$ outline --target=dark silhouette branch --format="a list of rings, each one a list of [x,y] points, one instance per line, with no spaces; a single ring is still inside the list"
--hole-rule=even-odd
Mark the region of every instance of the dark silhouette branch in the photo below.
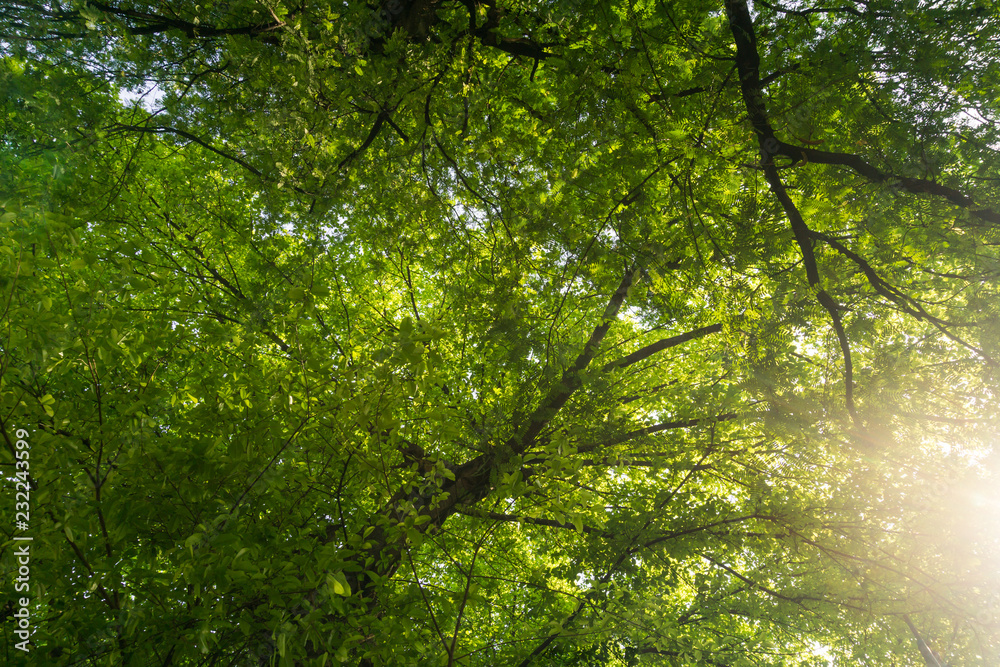
[[[173,134],[184,138],[218,155],[239,165],[256,176],[263,177],[262,171],[238,157],[215,147],[195,135],[180,129],[168,126],[154,126],[132,125],[117,123],[111,129],[156,134]]]
[[[903,619],[909,628],[915,639],[919,650],[925,662],[928,667],[945,667],[945,664],[939,655],[931,649],[921,636],[915,626],[912,622],[908,615],[904,614]]]
[[[723,326],[718,323],[689,331],[683,334],[660,340],[644,347],[618,360],[610,362],[603,367],[604,372],[620,368],[624,368],[647,358],[661,351],[701,337],[720,332]]]
[[[718,422],[734,420],[739,416],[735,413],[728,413],[714,417],[678,420],[656,424],[630,432],[603,442],[580,445],[577,449],[577,453],[587,453],[596,450],[621,444],[645,436],[668,430],[673,430],[687,428],[692,428],[705,425],[710,425]]]
[[[590,364],[612,323],[616,318],[636,274],[638,270],[634,267],[627,270],[618,287],[606,307],[599,325],[595,329],[572,366],[564,372],[560,381],[548,394],[530,416],[526,427],[519,433],[511,437],[507,444],[514,453],[520,454],[527,450],[545,427],[571,396],[582,384],[581,372]]]
[[[768,144],[770,153],[790,158],[797,162],[844,166],[853,170],[873,183],[882,183],[889,182],[912,194],[929,195],[940,197],[961,208],[967,209],[972,216],[993,224],[1000,224],[1000,213],[990,208],[978,206],[973,198],[954,188],[924,179],[898,176],[878,169],[856,154],[823,151],[791,144],[776,139]]]
[[[762,158],[764,174],[772,192],[779,201],[790,223],[796,243],[799,247],[809,285],[816,290],[817,300],[829,314],[844,358],[845,402],[848,411],[857,426],[862,427],[854,401],[853,362],[849,343],[840,314],[841,307],[823,288],[814,252],[809,228],[786,190],[773,159],[774,147],[781,144],[776,138],[766,111],[759,70],[760,60],[752,19],[745,0],[726,0],[726,11],[737,48],[737,66],[740,78],[741,92],[752,126],[757,134]]]
[[[159,33],[171,30],[177,30],[185,34],[188,38],[232,36],[240,35],[254,37],[282,30],[287,26],[287,22],[276,20],[272,22],[247,25],[229,28],[222,28],[208,24],[196,23],[166,16],[137,11],[97,2],[89,2],[88,4],[105,13],[119,18],[145,22],[145,25],[127,25],[126,28],[131,35],[146,35]],[[272,37],[263,41],[275,44],[279,42]]]

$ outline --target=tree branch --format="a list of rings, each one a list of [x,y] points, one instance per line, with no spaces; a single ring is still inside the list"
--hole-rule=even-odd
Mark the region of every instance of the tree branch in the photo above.
[[[866,277],[870,285],[878,294],[895,303],[907,313],[919,320],[928,322],[940,331],[944,336],[968,349],[991,365],[995,365],[996,361],[983,351],[967,342],[962,338],[950,332],[946,327],[959,325],[945,321],[927,312],[919,302],[905,294],[881,278],[868,262],[835,239],[823,233],[808,230],[809,235],[828,244],[838,252],[853,261]]]
[[[921,636],[907,614],[903,614],[903,618],[917,642],[918,649],[928,667],[945,667],[938,654],[930,648]]]
[[[633,440],[642,436],[649,435],[667,430],[696,427],[702,425],[706,425],[722,421],[734,420],[739,416],[735,413],[728,413],[713,417],[671,421],[657,424],[627,433],[607,441],[582,445],[577,448],[577,453],[587,453],[600,448],[609,447]]]
[[[610,362],[601,369],[605,372],[615,369],[627,367],[663,350],[676,346],[688,341],[722,331],[722,325],[717,323],[661,340],[646,346],[618,360]]]
[[[288,23],[279,21],[228,28],[221,28],[206,24],[196,23],[179,19],[121,8],[94,1],[87,3],[105,13],[121,18],[127,18],[147,22],[141,26],[126,26],[127,31],[133,35],[143,35],[154,34],[171,30],[182,31],[188,38],[244,35],[252,37],[284,29]],[[274,44],[278,43],[277,39],[271,38],[264,41]],[[74,12],[78,17],[80,12]]]
[[[606,307],[600,323],[594,330],[574,364],[564,372],[559,383],[553,387],[530,416],[526,427],[519,433],[511,436],[507,444],[511,451],[517,454],[523,453],[535,440],[544,428],[570,397],[582,384],[580,374],[591,362],[612,323],[616,318],[636,274],[638,269],[634,267],[628,269]]]
[[[480,518],[487,518],[498,521],[520,523],[556,528],[574,530],[578,530],[574,524],[556,521],[552,519],[548,519],[494,512],[488,512],[478,513],[466,510],[459,510],[459,513],[468,516]],[[584,525],[582,529],[584,533],[593,534],[608,539],[615,537],[615,535],[609,532]]]
[[[823,151],[775,140],[770,146],[770,152],[800,161],[821,164],[847,166],[873,183],[892,181],[911,194],[926,194],[941,197],[958,207],[970,210],[969,214],[991,224],[1000,224],[1000,213],[988,208],[978,206],[973,198],[956,189],[925,179],[897,176],[891,173],[882,171],[872,165],[856,154]]]
[[[841,349],[844,360],[845,390],[845,401],[848,412],[857,426],[862,426],[854,402],[853,365],[850,346],[841,318],[839,304],[823,289],[808,227],[784,186],[773,159],[774,149],[782,144],[776,139],[767,114],[759,74],[760,59],[752,20],[745,0],[726,0],[726,9],[737,50],[737,66],[740,76],[742,96],[752,125],[757,134],[762,157],[764,174],[771,190],[781,204],[790,222],[794,237],[800,249],[809,285],[815,289],[818,301],[830,315]]]
[[[116,123],[113,127],[114,129],[156,134],[174,134],[183,137],[224,158],[238,164],[253,174],[259,177],[263,177],[262,172],[237,156],[230,154],[215,147],[193,134],[170,126],[149,126],[129,125],[120,123]]]

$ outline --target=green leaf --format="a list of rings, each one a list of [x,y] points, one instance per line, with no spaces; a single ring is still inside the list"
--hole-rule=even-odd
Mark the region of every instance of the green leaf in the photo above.
[[[339,571],[335,573],[327,573],[327,584],[335,595],[344,596],[351,596],[352,592],[350,587],[343,572]]]

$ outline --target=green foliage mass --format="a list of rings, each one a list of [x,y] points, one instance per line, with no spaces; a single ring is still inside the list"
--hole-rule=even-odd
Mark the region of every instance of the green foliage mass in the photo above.
[[[45,665],[723,665],[737,667],[826,665],[988,665],[1000,662],[1000,459],[996,454],[1000,409],[1000,9],[983,0],[854,2],[405,0],[383,2],[0,0],[0,460],[9,492],[0,536],[5,600],[3,662]],[[15,550],[31,535],[30,590],[14,594]],[[30,597],[30,652],[21,652],[11,615],[23,595]],[[13,514],[15,482],[30,485],[30,521],[18,530]]]

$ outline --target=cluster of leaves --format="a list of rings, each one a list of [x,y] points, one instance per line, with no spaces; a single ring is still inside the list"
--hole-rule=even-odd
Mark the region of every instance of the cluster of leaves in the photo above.
[[[94,665],[633,665],[824,665],[826,654],[859,665],[951,664],[990,664],[1000,652],[1000,557],[996,446],[1000,349],[998,9],[983,1],[807,3],[684,2],[395,0],[376,6],[358,2],[36,2],[0,1],[0,309],[0,409],[6,477],[16,476],[14,431],[30,430],[32,651],[39,664]],[[17,568],[11,539],[1,548],[5,577]],[[13,661],[15,636],[8,629],[2,650]]]

